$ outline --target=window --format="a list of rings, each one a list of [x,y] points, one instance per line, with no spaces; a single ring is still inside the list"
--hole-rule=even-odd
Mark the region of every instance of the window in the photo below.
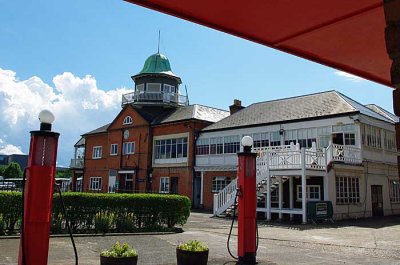
[[[266,133],[257,133],[253,134],[253,146],[254,148],[261,147],[268,147],[269,145],[269,133],[265,132]]]
[[[362,127],[362,142],[364,145],[376,148],[381,148],[381,140],[380,129],[376,127],[364,124]]]
[[[397,180],[390,180],[390,201],[393,202],[400,202],[400,182]]]
[[[226,177],[213,177],[212,180],[212,192],[218,192],[223,189],[231,182],[230,178]]]
[[[291,143],[296,144],[297,136],[297,131],[295,130],[288,130],[284,131],[284,144],[286,145],[290,145]]]
[[[209,153],[209,139],[199,139],[197,140],[196,149],[196,155],[208,155]]]
[[[136,85],[136,92],[140,93],[144,93],[144,84],[138,84],[140,85]]]
[[[93,149],[92,158],[94,159],[98,159],[102,157],[102,146],[94,146]]]
[[[275,131],[277,132],[271,132],[270,137],[271,135],[270,146],[280,146],[281,144],[281,136],[279,132],[280,131]]]
[[[133,122],[133,118],[132,120],[131,116],[126,116],[123,121],[123,125],[132,124]]]
[[[124,143],[123,144],[123,155],[132,154],[134,154],[135,144],[134,142],[126,142]]]
[[[159,192],[162,193],[169,193],[169,177],[161,177],[160,180],[160,188]]]
[[[344,145],[353,145],[354,147],[355,143],[355,134],[353,133],[344,133]]]
[[[298,130],[298,141],[300,145],[301,149],[302,147],[306,148],[310,148],[312,147],[312,143],[317,141],[317,128],[310,128],[308,129],[302,129]]]
[[[317,145],[319,149],[325,148],[329,146],[329,142],[331,139],[331,127],[327,126],[325,127],[318,127],[317,130],[317,138],[318,140]]]
[[[210,141],[210,154],[222,154],[223,152],[223,138],[221,137],[217,137],[215,138],[211,138]]]
[[[133,174],[125,174],[125,191],[132,191],[133,189]]]
[[[163,92],[166,93],[175,93],[175,86],[167,84],[164,84],[163,87]]]
[[[395,133],[390,131],[385,130],[384,132],[384,136],[385,148],[386,150],[395,151],[396,151],[396,144],[395,137]]]
[[[102,178],[100,177],[90,177],[90,183],[89,190],[101,190],[102,186]]]
[[[228,136],[224,137],[224,153],[228,154],[231,153],[237,153],[240,149],[240,143],[239,136],[237,135],[233,136]]]
[[[321,199],[320,192],[320,186],[318,185],[307,185],[306,188],[306,200],[309,201],[318,201]],[[297,185],[297,200],[300,201],[302,200],[302,187],[301,185]]]
[[[156,140],[155,143],[155,159],[168,159],[187,158],[187,137],[182,137],[184,138],[167,139],[163,140]]]
[[[117,155],[118,151],[118,144],[111,144],[110,151],[110,155]]]
[[[360,201],[360,197],[359,178],[353,177],[336,177],[336,204],[352,204],[359,203]]]
[[[161,84],[157,83],[147,83],[147,92],[161,92]]]

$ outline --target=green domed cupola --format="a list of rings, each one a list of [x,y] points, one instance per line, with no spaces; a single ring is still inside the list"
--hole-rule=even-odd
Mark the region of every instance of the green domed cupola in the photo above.
[[[136,75],[132,76],[134,80],[138,77],[140,77],[144,75],[163,75],[170,76],[176,79],[177,79],[178,83],[181,83],[181,79],[177,75],[173,73],[168,59],[165,55],[158,53],[157,53],[148,57],[146,60],[142,70]]]

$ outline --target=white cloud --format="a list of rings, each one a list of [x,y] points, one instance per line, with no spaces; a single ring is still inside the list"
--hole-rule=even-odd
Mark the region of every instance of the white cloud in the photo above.
[[[345,72],[341,71],[334,71],[335,75],[345,78],[347,80],[354,82],[360,82],[366,80],[362,78]]]
[[[56,118],[53,127],[54,131],[60,132],[58,161],[63,164],[68,164],[68,159],[72,157],[74,143],[79,140],[80,135],[110,122],[120,110],[121,98],[122,94],[130,92],[127,88],[119,88],[107,91],[98,88],[96,79],[89,75],[78,77],[69,72],[57,75],[53,79],[54,86],[45,83],[41,78],[34,76],[24,80],[18,80],[16,72],[9,70],[0,69],[0,127],[2,131],[0,146],[9,150],[19,150],[28,153],[29,143],[29,131],[39,129],[38,115],[41,110],[48,109],[52,111]]]
[[[7,144],[3,146],[0,146],[0,154],[6,155],[17,154],[23,154],[23,153],[20,146],[16,146],[9,144]],[[3,141],[0,141],[0,145],[2,142]]]

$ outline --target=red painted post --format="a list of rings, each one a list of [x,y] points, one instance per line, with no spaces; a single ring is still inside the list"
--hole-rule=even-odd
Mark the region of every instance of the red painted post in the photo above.
[[[51,124],[54,120],[54,116],[48,111],[42,111],[39,115],[39,119],[41,123],[40,131],[31,131],[31,138],[27,172],[27,181],[25,186],[24,205],[24,220],[23,224],[24,228],[21,235],[18,265],[46,265],[48,258],[49,239],[53,193],[53,189],[55,181],[57,150],[59,133],[51,132]]]
[[[237,264],[256,264],[256,207],[257,203],[256,178],[256,154],[251,152],[252,138],[246,135],[241,141],[244,148],[244,152],[238,153],[238,186],[239,190],[238,203],[238,260]]]

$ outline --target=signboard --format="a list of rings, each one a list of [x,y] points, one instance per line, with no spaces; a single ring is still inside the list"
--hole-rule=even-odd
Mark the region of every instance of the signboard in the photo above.
[[[145,182],[145,179],[143,178],[139,178],[137,181],[140,183],[141,182]]]
[[[327,216],[328,211],[327,208],[327,203],[323,203],[325,202],[321,203],[316,203],[316,216],[318,217]]]

